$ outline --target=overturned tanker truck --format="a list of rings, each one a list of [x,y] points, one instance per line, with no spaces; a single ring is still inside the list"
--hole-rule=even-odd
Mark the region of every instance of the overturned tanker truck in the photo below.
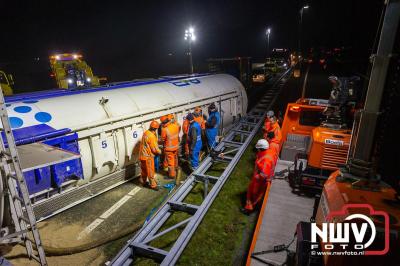
[[[35,156],[35,152],[29,152],[30,145],[39,144],[81,156],[69,161],[54,160],[46,166],[38,168],[32,167],[23,171],[36,217],[40,221],[123,183],[139,174],[138,159],[138,149],[143,131],[147,129],[151,121],[169,113],[174,113],[181,125],[186,114],[197,106],[205,107],[214,101],[222,111],[223,128],[227,128],[247,112],[247,97],[243,85],[233,76],[222,74],[210,75],[200,75],[165,77],[152,80],[127,82],[89,89],[72,91],[45,91],[11,96],[6,98],[8,114],[18,148],[24,147],[28,157]]]

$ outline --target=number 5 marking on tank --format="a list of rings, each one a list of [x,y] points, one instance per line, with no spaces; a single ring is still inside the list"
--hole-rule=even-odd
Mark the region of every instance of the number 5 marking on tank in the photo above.
[[[103,140],[101,143],[103,149],[106,149],[107,148],[107,144],[106,140]]]

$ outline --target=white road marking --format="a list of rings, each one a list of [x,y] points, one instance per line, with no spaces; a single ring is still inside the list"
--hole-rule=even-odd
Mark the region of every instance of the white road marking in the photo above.
[[[99,217],[100,218],[104,220],[105,219],[106,219],[119,208],[132,197],[127,195],[122,198],[110,208]]]
[[[82,231],[78,234],[77,240],[80,240],[85,237],[92,231],[97,227],[110,216],[126,202],[130,199],[138,192],[141,190],[141,187],[136,187],[133,189],[111,207],[102,214],[89,225]]]

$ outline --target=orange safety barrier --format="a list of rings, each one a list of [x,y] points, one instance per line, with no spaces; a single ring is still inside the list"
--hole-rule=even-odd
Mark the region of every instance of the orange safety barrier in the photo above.
[[[257,240],[260,229],[262,222],[262,220],[267,203],[270,189],[271,189],[272,183],[268,186],[268,187],[265,194],[263,199],[263,203],[260,211],[256,226],[253,236],[250,248],[248,254],[246,264],[246,266],[250,266],[251,260],[251,255],[253,252],[256,245]]]

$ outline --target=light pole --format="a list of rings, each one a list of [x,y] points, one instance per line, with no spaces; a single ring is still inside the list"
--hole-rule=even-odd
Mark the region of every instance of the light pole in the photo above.
[[[302,28],[303,14],[304,10],[309,8],[309,5],[307,5],[303,6],[300,10],[300,14],[299,29],[299,33],[298,48],[299,56],[301,52],[301,44],[302,32]]]
[[[196,39],[196,37],[194,33],[194,29],[193,27],[189,27],[191,28],[185,30],[185,33],[184,38],[187,42],[188,40],[189,50],[188,54],[189,52],[190,69],[190,73],[193,74],[194,72],[193,64],[192,53],[192,41],[193,43]]]
[[[270,40],[271,28],[267,28],[266,32],[267,38],[267,57],[269,56],[270,46]]]

